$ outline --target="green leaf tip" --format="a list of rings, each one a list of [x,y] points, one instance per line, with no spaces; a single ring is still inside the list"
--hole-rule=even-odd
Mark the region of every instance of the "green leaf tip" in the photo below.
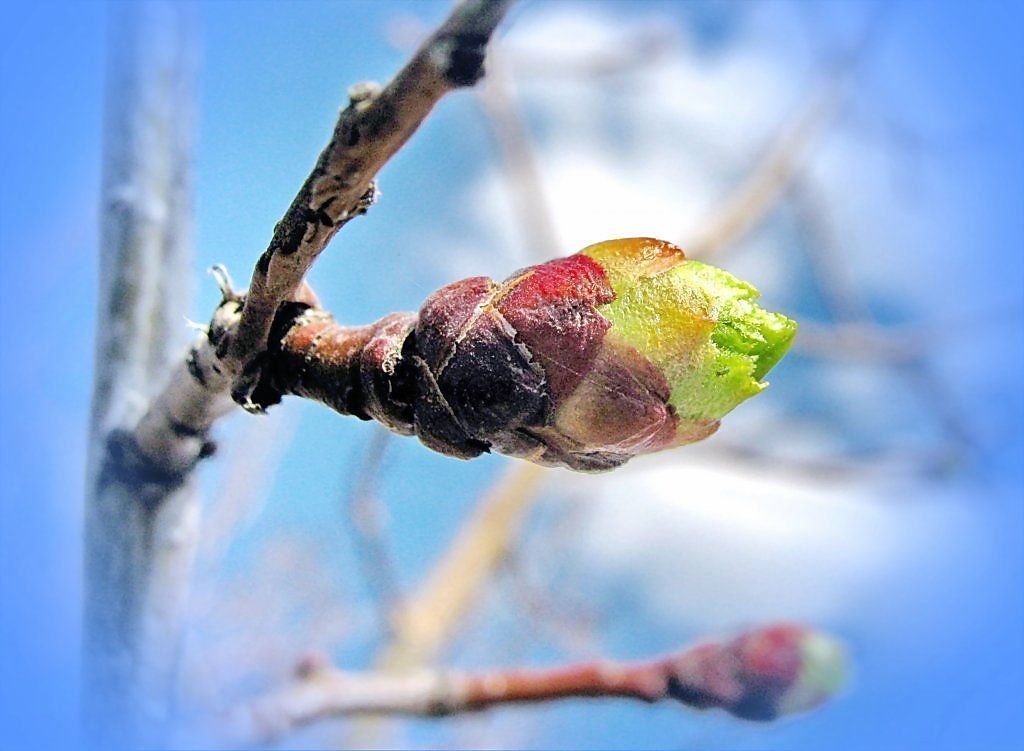
[[[755,303],[759,295],[757,288],[723,270],[699,261],[686,259],[682,251],[673,244],[651,238],[633,238],[596,244],[581,251],[603,265],[615,292],[615,299],[597,309],[613,323],[612,334],[636,348],[664,373],[671,389],[669,401],[681,420],[680,436],[703,425],[713,424],[745,400],[765,389],[763,379],[790,348],[798,325],[786,316],[763,309]]]

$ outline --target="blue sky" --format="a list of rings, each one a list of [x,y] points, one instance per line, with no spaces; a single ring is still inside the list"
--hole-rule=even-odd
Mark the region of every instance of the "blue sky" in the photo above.
[[[869,58],[852,102],[807,170],[875,316],[889,324],[935,324],[944,332],[927,361],[948,389],[941,401],[966,414],[973,445],[949,472],[803,487],[793,509],[815,492],[848,514],[851,543],[823,521],[784,519],[809,536],[748,538],[777,559],[749,565],[780,574],[779,595],[848,639],[857,665],[850,691],[817,714],[766,727],[662,707],[580,702],[542,710],[519,742],[535,746],[808,749],[1012,748],[1021,743],[1016,718],[1024,692],[1024,523],[1021,510],[1024,251],[1024,53],[1019,44],[1020,14],[1008,4],[899,3],[889,9],[879,48]],[[6,4],[0,90],[0,253],[7,291],[0,301],[3,382],[1,576],[4,677],[0,704],[7,745],[72,744],[78,644],[81,496],[95,320],[97,224],[106,4],[81,3]],[[568,52],[641,22],[675,31],[685,50],[658,67],[604,86],[525,76],[515,79],[565,253],[608,234],[660,233],[691,226],[741,172],[815,75],[815,47],[847,43],[870,10],[859,3],[565,3],[534,1],[516,10],[507,32],[509,50],[527,57],[577,17]],[[205,319],[217,293],[202,269],[221,261],[243,280],[324,142],[349,83],[388,77],[408,54],[387,36],[397,17],[434,23],[444,14],[444,2],[200,3],[202,66],[196,176],[195,319]],[[381,176],[383,200],[369,215],[347,226],[312,274],[323,301],[339,318],[357,323],[416,305],[433,289],[459,274],[505,274],[530,257],[506,194],[494,135],[478,98],[463,91],[447,99]],[[351,666],[364,666],[378,640],[339,505],[372,428],[311,405],[286,404],[273,430],[295,431],[262,503],[227,554],[221,587],[230,587],[276,535],[307,542],[355,615],[335,654]],[[673,572],[632,546],[659,524],[683,524],[669,501],[636,508],[658,524],[624,527],[617,547],[601,535],[623,507],[603,478],[580,482],[558,475],[545,497],[595,496],[564,556],[552,555],[559,573],[537,566],[548,588],[562,587],[603,615],[598,637],[606,650],[619,655],[653,653],[720,623],[708,607],[683,612],[658,597]],[[807,444],[874,462],[877,446],[918,448],[942,431],[922,404],[921,385],[866,366],[824,365],[795,354],[774,376],[774,387],[719,437],[743,443],[743,426],[776,425],[770,441],[813,456]],[[465,464],[443,459],[407,439],[392,444],[382,489],[400,583],[412,587],[505,460],[493,456]],[[728,261],[803,322],[828,322],[824,307],[808,290],[796,204],[787,203]],[[494,664],[524,640],[524,661],[565,656],[533,631],[495,589],[450,659]],[[448,743],[510,731],[528,715],[496,712],[455,736],[439,723],[411,723],[399,737],[409,743]],[[752,520],[738,507],[721,518],[693,518],[713,534]],[[762,611],[743,611],[740,586],[709,595],[736,604],[736,628]],[[226,450],[246,429],[237,418],[222,429]],[[756,473],[727,486],[720,503],[757,481]],[[208,494],[219,486],[218,467],[203,472]],[[699,474],[705,453],[679,467]],[[543,542],[545,518],[532,519]],[[790,492],[782,484],[766,505]],[[807,570],[780,565],[789,556]]]

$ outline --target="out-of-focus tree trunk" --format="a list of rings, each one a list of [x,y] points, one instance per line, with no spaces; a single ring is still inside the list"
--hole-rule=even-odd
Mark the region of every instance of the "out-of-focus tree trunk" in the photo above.
[[[83,709],[88,740],[100,747],[159,743],[161,726],[171,712],[182,619],[200,510],[192,481],[152,472],[131,453],[130,442],[118,439],[134,426],[184,344],[191,272],[191,167],[196,57],[194,10],[185,3],[152,2],[112,4],[111,12],[101,216],[100,281],[95,370],[86,497]]]

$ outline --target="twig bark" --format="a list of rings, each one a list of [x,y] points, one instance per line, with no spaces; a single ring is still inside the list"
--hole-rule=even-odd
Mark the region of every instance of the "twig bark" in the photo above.
[[[778,624],[754,630],[728,641],[703,643],[657,659],[631,662],[599,661],[544,668],[468,673],[419,671],[402,675],[342,671],[314,657],[301,663],[291,683],[251,703],[234,707],[223,717],[222,734],[236,744],[265,744],[292,730],[325,718],[357,714],[393,714],[440,716],[479,710],[498,705],[540,702],[572,698],[628,698],[650,703],[672,699],[695,709],[719,708],[741,718],[763,721],[813,708],[831,696],[842,682],[843,648],[826,636],[794,625]]]
[[[169,369],[180,343],[174,335],[187,311],[188,297],[180,287],[190,268],[192,116],[195,63],[192,14],[185,5],[149,2],[114,7],[112,56],[108,79],[103,187],[99,320],[85,520],[84,715],[91,740],[105,747],[140,741],[153,743],[152,735],[170,712],[178,646],[200,510],[194,489],[189,482],[165,483],[141,464],[126,431],[138,420],[154,380]]]

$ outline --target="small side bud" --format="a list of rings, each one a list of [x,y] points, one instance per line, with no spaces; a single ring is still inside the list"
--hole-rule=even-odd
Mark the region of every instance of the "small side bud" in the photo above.
[[[844,681],[846,658],[840,643],[825,634],[792,624],[778,624],[751,631],[725,644],[706,644],[667,662],[669,695],[690,706],[700,708],[718,707],[740,718],[756,721],[770,721],[780,716],[807,711],[818,706],[838,692]]]
[[[352,106],[359,106],[376,98],[382,90],[381,85],[374,81],[364,81],[351,85],[346,92]]]

